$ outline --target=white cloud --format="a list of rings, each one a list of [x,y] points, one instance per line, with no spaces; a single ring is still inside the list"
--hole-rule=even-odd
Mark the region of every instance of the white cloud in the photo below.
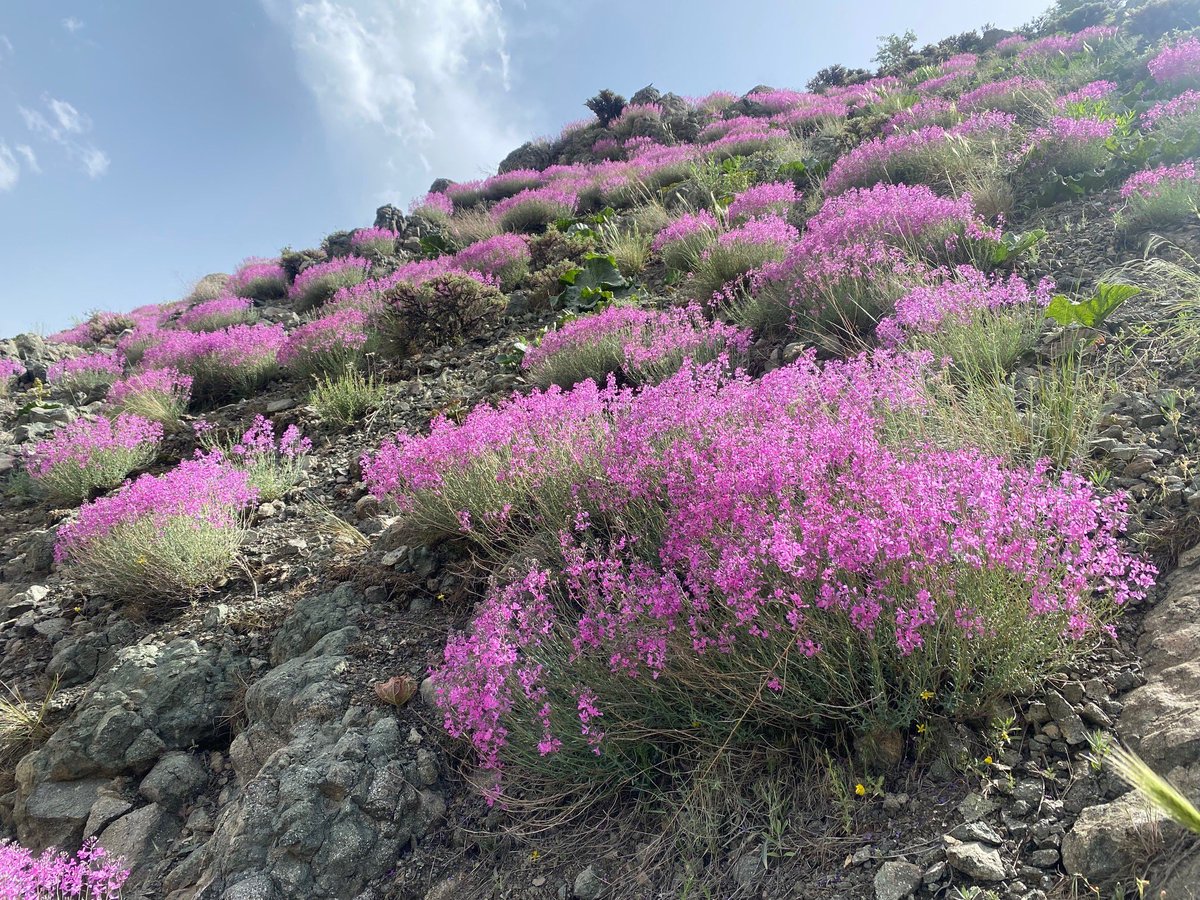
[[[84,26],[84,22],[76,17],[70,16],[63,19],[61,23],[63,28],[72,34],[81,30]]]
[[[52,98],[48,102],[53,113],[63,131],[70,133],[81,133],[90,127],[90,123],[69,103]]]
[[[35,153],[29,145],[19,144],[13,148],[25,159],[25,166],[32,172],[36,174],[40,174],[41,170]]]
[[[89,177],[93,179],[101,177],[109,168],[110,160],[106,153],[91,144],[78,148],[76,153]]]
[[[14,188],[20,178],[20,168],[15,157],[6,144],[0,142],[0,191],[8,191]]]
[[[349,141],[375,179],[375,189],[422,191],[431,173],[466,179],[491,169],[510,150],[522,142],[522,111],[508,92],[509,60],[500,0],[261,0],[271,18],[288,31],[302,80],[316,98],[322,116],[343,147]]]
[[[14,51],[14,47],[10,40],[6,35],[0,34],[0,60],[12,55]]]
[[[68,102],[45,95],[42,100],[50,113],[49,117],[38,110],[21,106],[17,108],[29,131],[63,148],[69,157],[78,162],[84,172],[92,179],[101,177],[109,168],[110,160],[106,153],[94,144],[81,138],[92,130],[91,120]],[[32,171],[40,171],[32,148],[18,146],[18,151],[27,156]]]

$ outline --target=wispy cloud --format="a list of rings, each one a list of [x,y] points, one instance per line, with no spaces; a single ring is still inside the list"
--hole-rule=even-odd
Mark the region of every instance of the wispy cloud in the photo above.
[[[508,92],[509,56],[499,0],[414,0],[401,4],[388,0],[261,0],[271,18],[289,32],[301,78],[316,98],[323,118],[342,141],[349,139],[373,174],[378,190],[418,192],[433,174],[470,178],[492,167],[520,141],[525,115]]]
[[[91,131],[92,124],[89,118],[68,102],[47,96],[42,99],[49,114],[19,105],[18,111],[29,131],[63,148],[70,158],[74,159],[91,179],[100,178],[109,168],[110,160],[106,153],[89,140],[82,137]],[[33,153],[31,148],[26,147],[31,157]],[[36,160],[32,165],[36,168]]]
[[[0,142],[0,192],[11,191],[16,185],[20,176],[20,166],[6,143]]]
[[[35,174],[40,174],[41,170],[34,150],[29,145],[21,144],[17,144],[14,148],[18,154],[24,158],[26,167]]]
[[[14,51],[14,47],[10,40],[6,35],[0,33],[0,62],[13,55]]]
[[[69,16],[61,20],[62,27],[69,32],[73,34],[83,29],[85,23],[77,17]]]

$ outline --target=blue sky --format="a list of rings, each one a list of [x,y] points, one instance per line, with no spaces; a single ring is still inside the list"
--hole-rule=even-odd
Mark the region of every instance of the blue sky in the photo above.
[[[835,2],[692,0],[687,3],[634,0],[224,0],[184,3],[157,0],[7,0],[0,9],[0,336],[34,328],[56,330],[94,309],[118,310],[178,298],[205,272],[230,270],[244,257],[315,245],[329,231],[371,224],[376,206],[389,201],[405,206],[438,175],[461,179],[489,174],[506,152],[536,134],[556,134],[564,123],[587,115],[581,103],[603,86],[628,94],[647,84],[691,96],[722,88],[740,93],[757,84],[798,88],[828,63],[868,66],[880,35],[912,28],[922,44],[990,22],[1012,28],[1041,12],[1047,0],[1020,0],[992,7],[930,0]]]

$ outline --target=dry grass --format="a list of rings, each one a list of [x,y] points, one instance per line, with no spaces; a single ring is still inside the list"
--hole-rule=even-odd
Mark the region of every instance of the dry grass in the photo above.
[[[53,732],[45,722],[56,692],[58,683],[56,678],[39,704],[25,699],[18,690],[0,682],[0,687],[4,693],[0,694],[0,759],[6,766],[15,763],[20,757],[45,741]]]

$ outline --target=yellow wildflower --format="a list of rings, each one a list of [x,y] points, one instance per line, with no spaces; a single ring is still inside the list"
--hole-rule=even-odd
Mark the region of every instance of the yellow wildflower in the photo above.
[[[855,791],[856,795],[860,797],[865,796],[866,790],[862,783],[857,783],[855,787]]]
[[[923,734],[926,730],[926,723],[917,723],[916,730],[918,734]]]
[[[929,690],[925,690],[919,695],[921,700],[926,701],[930,700],[935,696],[933,692]]]
[[[983,762],[987,765],[993,765],[993,758],[989,755],[984,758]]]

